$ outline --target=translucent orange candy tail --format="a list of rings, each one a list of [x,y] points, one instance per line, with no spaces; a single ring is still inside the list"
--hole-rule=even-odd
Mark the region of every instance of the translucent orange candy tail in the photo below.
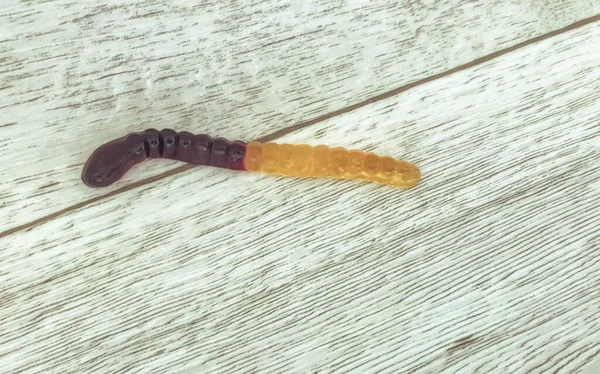
[[[339,147],[331,148],[323,145],[317,146],[269,143],[261,143],[254,141],[247,144],[244,159],[244,168],[248,171],[304,178],[313,177],[323,177],[359,180],[394,186],[401,188],[409,188],[414,186],[420,181],[420,172],[417,166],[409,162],[397,160],[386,156],[382,157],[374,154],[353,150],[349,150]]]

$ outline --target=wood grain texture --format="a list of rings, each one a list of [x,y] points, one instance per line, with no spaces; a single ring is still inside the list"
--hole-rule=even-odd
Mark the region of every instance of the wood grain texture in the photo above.
[[[130,131],[151,127],[172,127],[247,140],[344,108],[405,84],[446,71],[458,65],[600,13],[600,4],[587,0],[563,1],[531,0],[527,2],[417,1],[381,1],[377,2],[329,0],[311,1],[139,1],[107,0],[90,3],[59,0],[28,2],[7,0],[0,11],[0,132],[2,175],[0,182],[0,233],[103,193],[80,189],[79,174],[82,163],[95,146]],[[141,167],[131,178],[161,172],[177,166],[168,162]]]
[[[0,254],[0,368],[3,373],[156,372],[184,373],[313,372],[400,373],[580,373],[597,368],[600,351],[600,170],[600,27],[596,24],[569,32],[284,137],[281,141],[320,143],[360,148],[416,161],[423,170],[423,182],[409,191],[347,181],[305,180],[200,168],[110,197],[105,200],[3,239]]]

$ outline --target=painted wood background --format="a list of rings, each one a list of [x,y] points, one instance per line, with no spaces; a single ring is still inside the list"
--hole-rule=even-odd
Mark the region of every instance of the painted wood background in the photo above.
[[[160,372],[259,373],[402,372],[435,373],[600,373],[600,20],[600,4],[588,1],[353,1],[104,1],[92,5],[63,1],[8,1],[0,9],[0,373]],[[185,166],[160,159],[137,166],[113,187],[93,191],[80,183],[81,166],[91,151],[104,141],[149,127],[168,127],[241,139],[261,139],[359,148],[415,162],[422,168],[423,183],[408,191],[347,181],[301,180]]]

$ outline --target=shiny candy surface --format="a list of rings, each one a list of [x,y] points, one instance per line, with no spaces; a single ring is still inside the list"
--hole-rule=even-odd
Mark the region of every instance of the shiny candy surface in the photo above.
[[[84,183],[91,187],[105,187],[120,179],[131,167],[149,158],[169,158],[193,164],[238,170],[243,170],[303,178],[316,177],[324,177],[361,180],[403,188],[410,188],[420,181],[420,170],[413,164],[388,157],[339,147],[318,146],[253,142],[230,141],[221,137],[214,138],[206,134],[195,135],[186,131],[179,132],[169,129],[158,130],[149,129],[139,133],[131,133],[99,146],[90,156],[84,166],[81,177]]]
[[[240,141],[230,141],[222,137],[213,138],[206,134],[195,135],[187,131],[177,132],[171,129],[164,129],[160,131],[153,129],[148,129],[141,133],[132,133],[99,146],[90,156],[84,165],[81,177],[83,182],[90,187],[105,187],[117,181],[132,167],[148,158],[164,158],[173,159],[197,165],[203,165],[236,170],[243,170],[243,162],[245,150],[245,143]]]
[[[254,141],[247,144],[245,160],[245,167],[247,171],[298,177],[324,177],[361,180],[403,188],[408,188],[417,184],[420,179],[420,172],[416,165],[389,157],[338,147],[332,148],[322,145],[317,146],[268,143],[262,143]]]

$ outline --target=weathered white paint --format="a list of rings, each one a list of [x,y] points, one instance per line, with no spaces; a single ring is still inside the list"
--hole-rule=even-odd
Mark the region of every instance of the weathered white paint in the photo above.
[[[58,0],[31,2],[3,0],[0,9],[0,162],[2,166],[0,182],[0,233],[104,193],[80,189],[79,172],[86,157],[97,145],[128,132],[151,127],[172,127],[249,140],[363,101],[376,95],[449,69],[600,13],[600,3],[587,0],[558,1],[532,0],[525,2],[452,0],[443,2],[425,1],[353,1],[331,0],[231,1],[147,0],[141,1],[107,0],[93,2]],[[159,173],[176,166],[158,162],[131,177]]]
[[[340,372],[507,373],[578,372],[595,367],[600,350],[600,170],[600,26],[591,24],[387,99],[288,135],[278,141],[321,143],[366,149],[417,162],[423,171],[423,183],[409,191],[345,181],[303,180],[201,168],[112,196],[28,230],[2,238],[0,257],[0,367],[5,373],[70,372],[261,372],[318,373]],[[80,186],[70,188],[78,197],[90,191]]]

